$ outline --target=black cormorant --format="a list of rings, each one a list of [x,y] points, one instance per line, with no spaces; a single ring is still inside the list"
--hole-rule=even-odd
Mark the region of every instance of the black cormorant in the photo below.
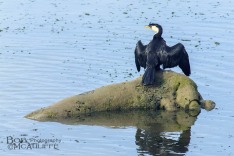
[[[135,52],[135,61],[138,72],[140,71],[140,67],[142,67],[146,69],[142,79],[142,84],[145,85],[150,85],[154,84],[155,80],[155,72],[160,69],[160,65],[162,65],[164,70],[166,68],[171,68],[176,66],[178,65],[182,70],[185,75],[188,76],[191,74],[190,67],[189,58],[187,53],[183,44],[179,43],[171,47],[170,47],[166,45],[166,41],[161,37],[163,31],[162,26],[159,25],[159,24],[151,23],[148,25],[144,27],[152,30],[156,33],[153,37],[153,38],[148,45],[143,45],[141,41],[139,40],[136,45]]]

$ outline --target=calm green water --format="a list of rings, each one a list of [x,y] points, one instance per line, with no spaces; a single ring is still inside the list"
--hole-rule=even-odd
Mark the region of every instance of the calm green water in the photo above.
[[[234,155],[234,82],[234,49],[233,45],[234,37],[234,1],[228,0],[221,1],[213,0],[203,1],[199,0],[191,1],[178,0],[172,1],[121,0],[115,1],[105,1],[89,0],[84,2],[72,0],[52,0],[42,1],[36,0],[6,1],[0,0],[0,139],[0,155],[122,155],[187,155],[191,156],[204,155]],[[141,39],[146,45],[152,38],[153,33],[142,27],[150,22],[156,22],[161,24],[165,30],[163,36],[169,46],[180,42],[184,44],[190,57],[192,72],[191,78],[197,83],[199,91],[205,99],[213,99],[216,103],[216,108],[209,112],[203,110],[197,118],[183,113],[177,115],[163,112],[153,113],[145,113],[139,112],[120,114],[103,114],[88,118],[85,122],[66,121],[62,123],[52,122],[39,122],[25,119],[24,115],[42,107],[46,107],[53,103],[66,97],[88,91],[108,84],[131,80],[143,73],[136,73],[133,52],[137,41]],[[12,148],[8,143],[14,140],[17,144],[20,140],[22,146],[26,141],[38,143],[38,139],[54,139],[53,145],[57,144],[56,148],[47,146],[41,149],[37,146],[33,149]],[[182,73],[179,68],[173,68],[172,70]]]

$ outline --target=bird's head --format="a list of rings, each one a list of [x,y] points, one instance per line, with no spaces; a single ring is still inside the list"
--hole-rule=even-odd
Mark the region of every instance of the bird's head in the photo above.
[[[156,35],[161,36],[163,31],[162,26],[158,24],[154,23],[151,23],[148,25],[144,27],[152,30],[156,33]]]

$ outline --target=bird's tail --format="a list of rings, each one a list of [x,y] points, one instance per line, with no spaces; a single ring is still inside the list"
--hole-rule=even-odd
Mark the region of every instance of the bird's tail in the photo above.
[[[145,85],[150,85],[154,84],[156,78],[155,73],[156,75],[156,71],[155,68],[151,67],[147,67],[149,68],[146,68],[146,70],[143,76],[142,80],[142,84]]]

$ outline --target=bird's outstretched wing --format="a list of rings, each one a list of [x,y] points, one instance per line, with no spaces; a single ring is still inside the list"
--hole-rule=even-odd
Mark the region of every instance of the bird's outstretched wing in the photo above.
[[[181,43],[179,43],[172,47],[167,47],[166,50],[168,52],[165,52],[163,57],[165,58],[163,62],[163,68],[170,68],[174,67],[178,65],[182,70],[185,75],[189,76],[191,73],[189,59],[188,55],[184,47]]]
[[[141,41],[138,41],[136,45],[135,52],[134,51],[135,55],[135,61],[136,67],[139,73],[140,70],[140,67],[146,68],[146,64],[147,58],[146,51],[145,53],[146,46],[143,45]]]

